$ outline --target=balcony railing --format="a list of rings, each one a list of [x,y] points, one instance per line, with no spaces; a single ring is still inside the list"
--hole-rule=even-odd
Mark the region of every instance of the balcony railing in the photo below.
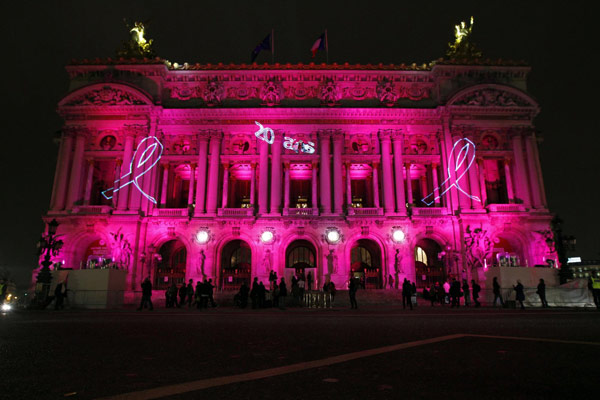
[[[488,208],[490,212],[525,212],[526,210],[525,206],[521,204],[490,204],[489,203]]]
[[[235,217],[240,217],[253,216],[254,214],[254,209],[252,208],[222,208],[218,209],[218,216]]]
[[[153,216],[164,217],[188,217],[188,208],[156,208],[153,212]]]
[[[348,210],[348,215],[365,216],[374,216],[383,215],[383,209],[381,208],[365,208],[357,207],[359,208],[349,207]]]
[[[82,205],[73,207],[72,212],[74,214],[108,214],[114,209],[110,206],[102,205]]]
[[[284,209],[284,215],[293,216],[313,216],[319,215],[317,211],[311,208],[286,208],[288,209]]]
[[[442,216],[447,215],[447,209],[444,207],[413,207],[412,210],[413,216],[429,216],[427,217],[436,216]]]

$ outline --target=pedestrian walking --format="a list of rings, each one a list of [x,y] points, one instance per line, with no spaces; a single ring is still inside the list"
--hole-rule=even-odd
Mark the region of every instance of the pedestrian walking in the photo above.
[[[176,306],[178,306],[177,301],[177,288],[175,282],[173,281],[166,291],[165,296],[166,304],[166,308],[172,308]]]
[[[523,286],[519,280],[517,280],[517,285],[513,287],[516,292],[516,300],[520,303],[521,309],[525,309],[523,302],[525,299],[524,291],[524,287]]]
[[[473,295],[473,300],[475,304],[475,307],[479,307],[482,305],[481,304],[478,300],[481,289],[480,285],[478,284],[473,280],[472,279],[471,283]]]
[[[210,278],[206,284],[205,283],[208,296],[208,300],[213,308],[217,307],[217,305],[215,301],[214,300],[214,286],[211,279]]]
[[[142,296],[141,303],[138,309],[136,310],[140,311],[144,308],[148,307],[151,312],[153,309],[153,305],[151,300],[152,292],[152,285],[148,276],[142,283],[141,285],[142,291]]]
[[[429,299],[431,303],[431,306],[434,307],[434,304],[436,300],[437,296],[436,292],[436,288],[435,284],[431,284],[429,291]]]
[[[466,279],[463,279],[462,289],[464,298],[464,305],[468,307],[470,305],[471,291],[468,283]]]
[[[390,289],[393,289],[394,287],[394,279],[392,275],[390,274],[388,278],[388,284]]]
[[[349,295],[351,307],[351,309],[357,309],[358,307],[356,297],[356,293],[358,289],[358,284],[355,279],[356,278],[352,277],[349,282]]]
[[[273,287],[271,292],[272,294],[272,306],[274,307],[278,307],[279,305],[279,300],[280,292],[279,285],[276,283],[278,282],[274,282],[272,283],[272,287]]]
[[[500,292],[500,286],[497,280],[497,277],[493,277],[493,291],[494,297],[493,306],[495,307],[497,303],[498,298],[499,299],[502,307],[504,307],[504,303]]]
[[[538,284],[536,293],[537,293],[540,298],[541,303],[543,308],[547,308],[548,304],[546,298],[546,288],[545,284],[544,279],[540,279]]]
[[[195,290],[195,300],[196,308],[199,309],[203,306],[202,301],[202,299],[203,285],[201,281],[197,281],[196,287]]]
[[[254,309],[258,308],[258,302],[259,304],[258,297],[259,287],[258,283],[258,279],[256,276],[253,281],[252,286],[250,292],[250,297],[252,305],[252,309]]]
[[[249,289],[246,283],[244,282],[243,282],[240,288],[238,293],[234,296],[234,303],[238,306],[243,309],[247,306],[249,293]]]
[[[186,289],[187,304],[189,309],[191,307],[194,300],[194,296],[195,292],[194,291],[193,280],[189,278],[189,282]]]
[[[258,306],[259,308],[263,308],[265,307],[266,293],[266,289],[264,285],[261,280],[261,282],[259,282],[258,291]]]
[[[285,281],[283,277],[282,276],[279,285],[279,298],[278,300],[280,309],[285,309],[286,303],[287,291],[287,287]]]
[[[269,274],[269,286],[270,284],[269,290],[273,290],[275,285],[277,284],[277,275],[275,271],[274,270],[270,270],[272,271]]]
[[[451,308],[455,307],[459,308],[460,304],[461,286],[459,282],[454,278],[450,288]]]
[[[64,307],[63,303],[66,290],[65,284],[63,282],[59,282],[61,283],[58,283],[55,289],[55,310],[62,310]]]
[[[178,307],[180,307],[185,304],[186,301],[187,289],[185,282],[184,282],[179,289],[178,293],[179,297],[179,302]]]
[[[451,286],[449,281],[445,281],[443,285],[444,297],[443,301],[445,305],[446,304],[450,302],[449,299],[449,295]]]
[[[412,287],[409,281],[405,278],[402,287],[402,297],[403,309],[405,309],[407,304],[407,302],[411,310],[413,309],[412,304],[411,298],[412,294]]]

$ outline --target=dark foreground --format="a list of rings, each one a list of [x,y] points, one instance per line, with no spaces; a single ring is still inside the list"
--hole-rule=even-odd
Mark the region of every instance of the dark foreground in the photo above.
[[[448,308],[421,306],[412,312],[396,307],[373,307],[356,310],[342,308],[331,310],[289,309],[241,310],[222,308],[205,310],[105,311],[18,312],[0,316],[0,398],[12,399],[91,399],[129,394],[118,398],[217,399],[367,399],[431,398],[448,399],[497,398],[546,399],[588,395],[596,391],[600,358],[600,312],[593,310],[542,309],[518,310]]]

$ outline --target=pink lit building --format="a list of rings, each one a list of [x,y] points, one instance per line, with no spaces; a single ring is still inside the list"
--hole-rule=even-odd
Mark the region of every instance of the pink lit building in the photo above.
[[[367,288],[383,288],[406,277],[421,287],[453,277],[477,280],[484,269],[496,265],[534,266],[551,264],[557,257],[548,238],[551,216],[547,207],[533,119],[541,109],[525,88],[529,67],[516,65],[459,65],[439,63],[433,66],[353,65],[187,65],[175,67],[162,61],[117,62],[108,60],[69,65],[70,91],[59,103],[58,111],[64,121],[50,208],[44,220],[57,219],[65,246],[55,261],[74,269],[113,266],[128,270],[127,290],[138,291],[142,280],[149,275],[156,290],[176,282],[212,278],[219,289],[230,290],[257,277],[266,283],[271,269],[280,277],[311,272],[319,288],[330,279],[343,288],[351,275],[359,277]],[[256,121],[273,131],[271,144],[262,138]],[[151,157],[144,153],[157,138],[159,145]],[[114,191],[135,176],[134,182]]]

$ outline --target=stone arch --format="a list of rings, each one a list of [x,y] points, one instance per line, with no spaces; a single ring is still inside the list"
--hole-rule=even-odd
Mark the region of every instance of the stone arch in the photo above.
[[[349,249],[349,267],[351,277],[358,278],[362,285],[366,289],[380,289],[384,287],[383,276],[384,278],[386,270],[384,262],[384,253],[382,245],[372,238],[368,237],[361,237],[353,241],[351,245],[347,246]]]
[[[217,286],[223,290],[237,290],[243,282],[250,287],[252,276],[252,272],[254,269],[256,254],[249,242],[239,237],[230,237],[222,241],[218,247],[218,254],[216,267],[217,279]]]
[[[452,95],[451,95],[446,103],[449,106],[478,106],[517,107],[528,107],[539,108],[538,102],[528,94],[517,88],[505,85],[495,84],[479,84],[460,89]],[[492,99],[488,98],[486,91],[494,98]],[[505,100],[498,96],[503,95]]]
[[[279,248],[277,252],[277,261],[278,259],[280,268],[276,270],[278,272],[278,276],[285,276],[286,272],[285,270],[287,249],[294,241],[300,240],[304,240],[310,243],[313,247],[315,251],[315,255],[316,271],[314,279],[317,287],[327,278],[324,266],[326,265],[324,260],[325,254],[324,250],[320,244],[318,239],[313,235],[306,233],[302,235],[292,234],[287,235],[281,240]],[[286,281],[289,285],[289,277],[286,275]]]
[[[444,247],[442,247],[438,241],[428,237],[423,237],[414,244],[413,251],[413,258],[415,266],[415,283],[418,288],[427,288],[436,283],[442,284],[447,279],[447,272],[444,266],[444,260],[438,256],[444,251]]]
[[[86,254],[91,246],[97,241],[103,241],[107,252],[110,252],[112,257],[111,238],[107,233],[102,231],[96,231],[92,232],[86,231],[79,231],[64,240],[66,245],[63,249],[63,256],[59,255],[58,258],[66,261],[65,268],[80,269],[89,267],[84,259]]]
[[[409,244],[409,254],[408,259],[411,261],[408,267],[412,274],[408,274],[406,270],[404,271],[406,275],[410,276],[418,283],[419,280],[417,274],[417,268],[414,251],[417,246],[422,240],[432,240],[439,245],[442,250],[446,250],[450,247],[452,247],[451,242],[445,235],[435,230],[429,233],[421,232],[415,235],[412,239]],[[449,271],[444,271],[447,273]]]
[[[183,241],[177,238],[172,238],[164,242],[156,249],[154,254],[147,255],[150,270],[153,283],[153,288],[157,290],[164,290],[173,284],[180,285],[185,283],[187,269],[189,264],[188,260],[189,256],[189,252]]]
[[[156,259],[155,255],[159,252],[163,245],[172,240],[176,240],[182,243],[186,250],[187,254],[186,260],[185,275],[184,281],[189,279],[191,267],[192,267],[195,254],[194,249],[190,240],[185,235],[177,234],[173,235],[165,231],[155,235],[150,239],[146,239],[146,247],[140,247],[137,254],[138,260],[138,268],[139,272],[137,275],[138,287],[144,277],[148,276],[148,272],[150,272],[151,281],[155,283],[155,269]],[[145,265],[141,265],[139,259],[142,252],[146,252],[146,260]],[[154,249],[154,254],[150,254],[152,249]]]
[[[58,103],[58,108],[74,106],[148,106],[153,105],[152,98],[149,94],[136,87],[121,83],[96,83],[79,88],[68,94]]]
[[[491,265],[496,266],[527,266],[529,259],[528,249],[526,245],[528,242],[525,236],[520,231],[512,229],[502,231],[494,232],[491,237],[493,247]],[[512,258],[517,256],[517,259]]]

